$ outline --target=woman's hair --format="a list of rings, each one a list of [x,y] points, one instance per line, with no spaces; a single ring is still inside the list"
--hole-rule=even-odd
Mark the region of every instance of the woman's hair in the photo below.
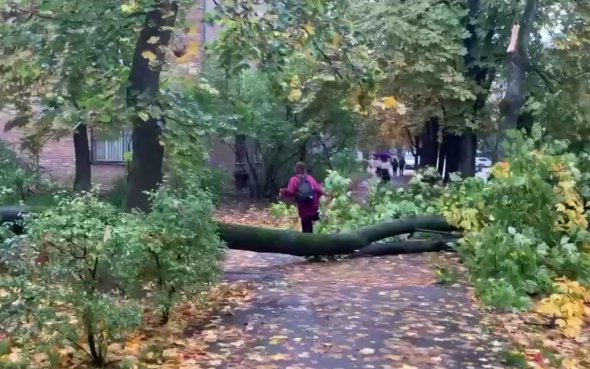
[[[295,166],[295,170],[296,174],[305,174],[306,172],[306,164],[302,161],[298,161]]]

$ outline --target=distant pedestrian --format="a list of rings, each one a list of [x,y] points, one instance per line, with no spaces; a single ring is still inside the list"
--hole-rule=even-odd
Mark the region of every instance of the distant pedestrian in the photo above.
[[[382,168],[381,161],[379,160],[374,156],[372,160],[373,164],[373,166],[375,169],[375,173],[377,177],[381,178],[381,172]]]
[[[297,162],[295,169],[295,174],[290,180],[287,187],[280,190],[280,195],[284,197],[294,198],[296,202],[301,223],[302,233],[313,233],[313,222],[319,221],[319,212],[320,198],[323,194],[323,188],[306,170],[306,166],[304,162]]]
[[[390,182],[391,178],[391,177],[388,166],[388,162],[386,158],[382,158],[381,161],[381,178],[384,184]]]
[[[406,163],[404,156],[401,156],[400,160],[399,161],[399,165],[400,175],[403,176],[404,174],[405,167]]]
[[[399,163],[396,157],[393,157],[391,164],[392,168],[393,176],[397,176],[397,172],[399,167]]]

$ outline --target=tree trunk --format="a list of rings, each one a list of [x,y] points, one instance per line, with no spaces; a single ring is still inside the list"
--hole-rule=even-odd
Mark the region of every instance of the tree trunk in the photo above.
[[[446,231],[454,230],[441,216],[418,216],[382,222],[378,224],[365,227],[348,233],[332,234],[308,234],[288,230],[266,229],[240,225],[224,224],[219,224],[220,237],[226,242],[228,248],[233,249],[267,253],[280,253],[298,256],[335,255],[352,254],[378,241],[399,235],[417,232],[421,230]],[[432,244],[431,248],[440,247]],[[401,245],[396,248],[402,250]]]
[[[448,144],[446,134],[439,146],[439,152],[437,164],[437,170],[442,179],[443,177],[444,179],[445,171],[445,163],[447,159]]]
[[[454,249],[449,244],[449,243],[458,241],[456,238],[446,238],[442,239],[420,240],[396,241],[392,242],[374,243],[361,249],[355,253],[350,255],[351,258],[360,257],[407,254],[442,251],[451,251]]]
[[[469,129],[463,133],[460,137],[460,145],[458,146],[459,154],[458,170],[461,174],[463,178],[474,177],[476,172],[475,170],[477,143],[477,138],[475,133]]]
[[[437,163],[438,153],[439,149],[438,134],[440,126],[439,121],[437,117],[433,117],[425,123],[421,136],[420,142],[421,144],[420,155],[420,167],[436,167]]]
[[[457,135],[449,133],[445,135],[445,157],[446,161],[445,170],[443,177],[443,179],[446,183],[449,179],[451,173],[459,172],[460,162],[461,158],[460,147],[462,136]]]
[[[164,117],[145,116],[144,108],[150,105],[157,105],[157,96],[160,85],[160,73],[165,60],[165,55],[164,51],[171,38],[171,28],[174,24],[178,8],[177,1],[161,3],[159,8],[149,11],[137,41],[130,73],[130,85],[128,89],[128,102],[137,109],[138,115],[135,120],[132,135],[133,151],[129,184],[125,205],[126,210],[138,209],[144,211],[149,211],[151,206],[147,192],[157,189],[163,178],[163,163],[164,149],[160,141],[160,137],[164,123]]]
[[[265,253],[279,253],[300,256],[325,256],[338,255],[373,256],[420,252],[442,251],[450,249],[447,243],[457,238],[448,238],[440,240],[406,241],[399,241],[387,243],[375,243],[381,240],[405,234],[433,231],[437,232],[450,232],[456,230],[440,216],[415,216],[396,220],[392,220],[361,228],[352,232],[336,234],[310,234],[287,230],[270,229],[222,223],[218,224],[219,236],[226,244],[229,249],[251,251]],[[18,206],[0,207],[0,214],[1,224],[9,223],[13,231],[17,234],[21,234],[25,231],[22,225],[23,215],[28,212],[25,208]]]
[[[506,130],[517,129],[520,113],[525,101],[525,81],[527,68],[529,63],[528,46],[531,33],[538,6],[538,0],[527,0],[525,10],[520,23],[513,26],[511,39],[507,52],[507,87],[505,95],[500,104],[500,108],[503,119],[499,134],[501,142],[506,138]],[[506,154],[501,144],[498,156],[500,160],[504,159]]]
[[[73,138],[75,157],[75,168],[74,191],[78,192],[85,191],[89,191],[91,188],[91,161],[89,143],[87,128],[86,124],[80,124],[74,129]]]

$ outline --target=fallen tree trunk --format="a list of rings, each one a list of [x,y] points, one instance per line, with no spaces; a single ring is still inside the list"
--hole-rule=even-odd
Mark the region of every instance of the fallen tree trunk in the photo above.
[[[229,249],[251,251],[265,253],[279,253],[305,257],[310,256],[319,256],[346,255],[358,253],[359,256],[372,256],[419,252],[440,251],[449,249],[444,240],[409,241],[402,241],[390,243],[374,243],[382,240],[400,235],[418,232],[438,231],[442,232],[455,230],[440,216],[415,216],[396,220],[385,221],[374,225],[367,226],[351,232],[336,234],[308,234],[288,230],[268,229],[241,225],[218,223],[219,236],[226,244]],[[19,207],[0,207],[0,216],[2,224],[9,223],[16,234],[24,231],[21,224],[22,215],[27,213],[26,209]]]
[[[453,251],[453,248],[449,244],[458,240],[455,238],[446,238],[444,239],[414,240],[374,243],[367,246],[350,255],[350,258],[375,256],[394,255],[408,254],[430,252]]]

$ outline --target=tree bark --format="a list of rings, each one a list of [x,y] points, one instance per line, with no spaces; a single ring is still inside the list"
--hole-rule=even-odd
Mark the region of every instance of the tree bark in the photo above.
[[[171,28],[174,24],[178,10],[178,1],[159,3],[159,7],[148,12],[145,22],[137,41],[130,73],[130,85],[128,89],[128,103],[136,108],[138,115],[135,120],[132,135],[133,154],[129,179],[129,185],[124,207],[127,211],[137,209],[148,212],[151,208],[147,192],[157,189],[163,178],[163,163],[164,149],[160,141],[161,132],[165,122],[163,117],[150,116],[146,119],[144,108],[150,105],[157,105],[157,97],[160,86],[160,73],[165,60],[165,49],[171,38]]]
[[[464,43],[467,52],[464,57],[464,62],[467,68],[465,76],[475,82],[479,89],[472,107],[472,111],[474,123],[478,118],[479,112],[484,108],[494,76],[494,71],[491,67],[482,66],[481,59],[482,50],[492,47],[495,31],[494,27],[482,38],[478,36],[478,31],[476,27],[477,22],[481,9],[481,0],[468,0],[467,4],[468,8],[467,16],[465,20],[465,27],[469,34]],[[475,160],[477,148],[477,137],[475,131],[471,128],[466,128],[462,134],[458,143],[459,157],[457,169],[463,177],[471,177],[475,175]],[[492,15],[489,20],[493,19]]]
[[[459,155],[458,170],[461,174],[463,178],[471,177],[475,177],[475,170],[477,143],[477,139],[476,135],[472,130],[468,130],[460,136]]]
[[[459,172],[460,162],[461,158],[460,147],[462,136],[449,133],[445,137],[445,155],[446,162],[444,174],[443,179],[446,183],[449,179],[451,173]]]
[[[428,252],[447,251],[451,251],[454,249],[449,244],[449,243],[458,241],[456,238],[442,238],[444,239],[421,240],[397,241],[392,242],[374,243],[365,247],[350,255],[351,258],[361,257],[376,256],[393,255],[408,254]]]
[[[525,100],[525,84],[526,74],[529,62],[529,55],[528,48],[530,36],[537,11],[538,5],[538,0],[527,0],[525,10],[520,23],[513,26],[511,38],[507,53],[507,86],[505,95],[500,104],[500,109],[502,116],[502,124],[499,134],[501,142],[506,138],[506,131],[512,129],[516,129],[518,125],[519,116]],[[498,156],[499,160],[504,159],[506,154],[501,144]]]
[[[442,179],[443,177],[444,179],[445,171],[445,163],[447,159],[448,144],[446,135],[444,135],[443,139],[439,146],[439,157],[437,163],[437,170]]]
[[[311,256],[322,255],[326,256],[352,254],[378,241],[399,235],[417,232],[421,230],[446,231],[454,230],[441,216],[418,216],[383,222],[375,225],[364,227],[352,232],[336,234],[308,234],[288,230],[266,229],[240,225],[224,224],[219,224],[219,233],[222,240],[226,242],[228,248],[232,249],[268,253],[279,253],[300,256]],[[439,244],[431,244],[429,249],[441,248]],[[401,251],[403,247],[397,246],[390,249]],[[427,249],[422,244],[423,250]]]
[[[287,230],[270,229],[231,224],[219,223],[218,228],[219,236],[226,244],[229,249],[251,251],[263,253],[279,253],[305,257],[310,256],[352,255],[359,256],[373,256],[420,252],[427,252],[449,250],[447,243],[454,238],[449,238],[441,240],[407,241],[384,243],[375,242],[399,235],[430,231],[450,232],[456,230],[440,216],[416,216],[396,220],[392,220],[361,228],[352,232],[336,234],[310,234]],[[27,209],[18,205],[8,207],[0,207],[0,214],[1,224],[9,223],[14,233],[21,234],[25,231],[22,225],[23,215],[27,213]]]
[[[91,161],[89,143],[87,128],[86,124],[80,124],[74,129],[73,138],[75,157],[75,168],[74,191],[78,192],[85,191],[89,191],[91,188]]]
[[[419,157],[420,157],[420,167],[430,167],[428,166],[436,167],[437,163],[438,153],[439,149],[438,134],[440,126],[438,117],[433,117],[425,123],[421,136],[420,143],[421,145]]]

